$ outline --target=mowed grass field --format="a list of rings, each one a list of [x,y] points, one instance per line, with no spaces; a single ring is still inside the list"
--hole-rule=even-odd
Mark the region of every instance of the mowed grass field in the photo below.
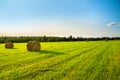
[[[111,41],[107,42],[103,41],[92,41],[90,42],[42,42],[41,45],[41,51],[32,52],[28,52],[26,48],[26,44],[28,43],[16,43],[14,44],[15,48],[13,49],[6,49],[4,48],[4,44],[0,44],[0,80],[120,80],[120,41]]]

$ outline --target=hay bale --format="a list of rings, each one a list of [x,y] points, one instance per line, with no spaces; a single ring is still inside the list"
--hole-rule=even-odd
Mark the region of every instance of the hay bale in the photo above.
[[[27,44],[27,50],[30,51],[39,51],[41,47],[40,43],[37,41],[29,41]]]
[[[108,39],[105,39],[106,42],[108,42]]]
[[[89,40],[86,40],[86,42],[89,42]]]
[[[14,44],[11,42],[6,42],[5,44],[5,48],[14,48]]]

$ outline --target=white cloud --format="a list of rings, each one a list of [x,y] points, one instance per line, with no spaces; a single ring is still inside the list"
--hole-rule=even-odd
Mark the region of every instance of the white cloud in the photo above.
[[[110,22],[112,23],[108,23],[107,26],[109,27],[116,26],[120,26],[120,22]]]

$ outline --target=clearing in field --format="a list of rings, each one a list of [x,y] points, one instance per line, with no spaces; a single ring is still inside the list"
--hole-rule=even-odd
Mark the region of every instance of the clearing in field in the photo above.
[[[4,44],[0,44],[0,80],[46,80],[120,80],[120,41],[111,41],[107,42],[103,41],[94,41],[92,42],[47,42],[41,43],[41,51],[35,51],[37,52],[32,51],[32,52],[27,51],[26,46],[27,43],[15,43],[13,49],[5,49]]]

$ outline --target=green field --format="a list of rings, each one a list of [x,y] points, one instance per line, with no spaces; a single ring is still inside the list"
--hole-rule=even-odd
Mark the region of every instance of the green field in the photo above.
[[[14,44],[15,48],[13,49],[6,49],[4,48],[4,44],[0,44],[0,80],[120,80],[120,41],[111,41],[107,42],[103,41],[92,41],[90,42],[42,42],[41,45],[42,46],[41,51],[33,52],[28,52],[26,48],[26,43],[16,43]]]

